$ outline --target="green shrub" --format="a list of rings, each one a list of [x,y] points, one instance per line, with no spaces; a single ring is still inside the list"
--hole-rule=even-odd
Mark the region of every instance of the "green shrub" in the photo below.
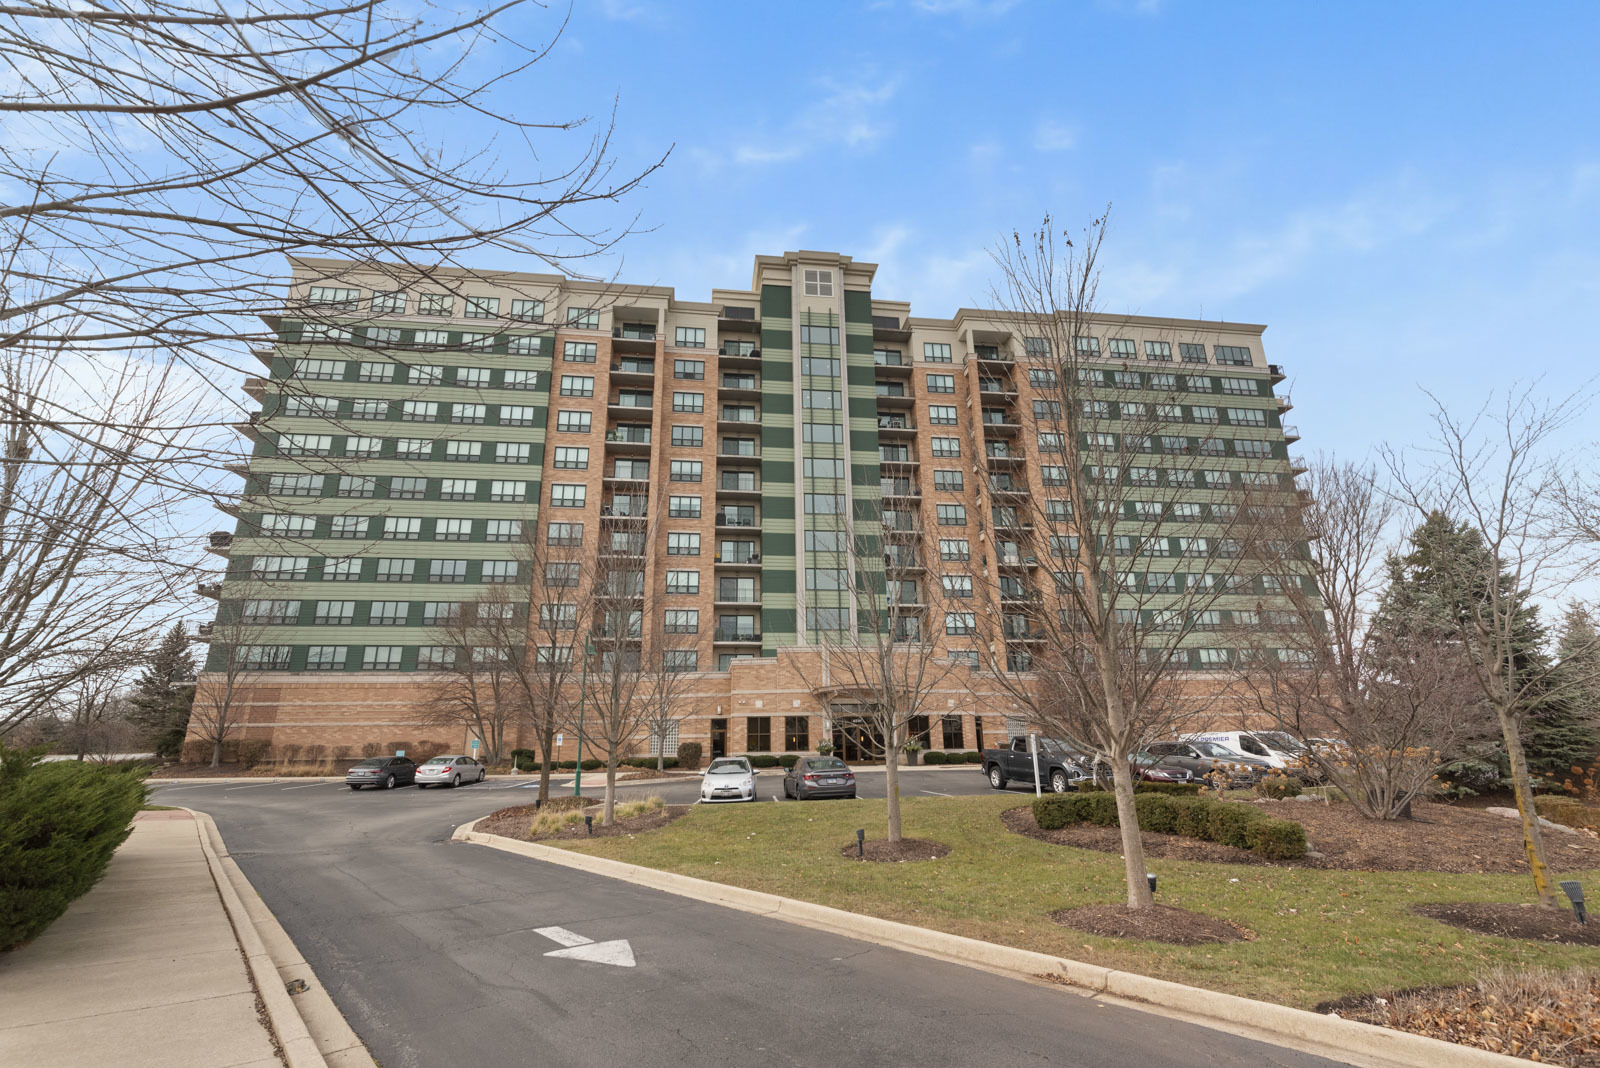
[[[131,820],[146,800],[143,770],[64,761],[43,765],[32,764],[32,757],[9,756],[0,772],[0,952],[36,937],[101,878],[115,850],[128,836]]]
[[[748,758],[753,768],[775,768],[779,766],[779,759],[776,755],[764,754],[751,754]]]
[[[1294,821],[1275,819],[1248,805],[1168,792],[1137,793],[1134,801],[1141,831],[1169,833],[1251,850],[1268,859],[1281,860],[1302,857],[1307,850],[1304,826]],[[1041,829],[1052,830],[1080,823],[1090,823],[1102,826],[1118,826],[1115,795],[1108,791],[1084,791],[1038,798],[1033,806],[1036,822]]]
[[[599,769],[604,766],[604,761],[593,758],[588,758],[581,761],[581,769],[587,771],[591,771]]]
[[[963,754],[965,763],[972,764],[982,764],[982,754],[978,751],[968,751]]]
[[[1292,859],[1303,857],[1308,849],[1304,826],[1296,821],[1264,818],[1254,822],[1249,829],[1250,850],[1268,859]]]
[[[677,751],[678,766],[687,769],[696,769],[700,766],[702,755],[702,748],[699,742],[680,742]]]
[[[778,759],[780,766],[786,769],[792,768],[798,763],[799,755],[792,753],[788,753],[780,756]]]
[[[928,765],[941,765],[946,763],[946,754],[937,750],[929,750],[922,755],[922,763]]]
[[[1162,794],[1180,796],[1199,796],[1203,784],[1195,783],[1174,783],[1140,782],[1135,785],[1135,793],[1141,793]]]

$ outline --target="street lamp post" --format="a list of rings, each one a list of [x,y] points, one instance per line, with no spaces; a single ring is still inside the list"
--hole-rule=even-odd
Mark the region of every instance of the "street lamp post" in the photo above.
[[[587,680],[587,669],[590,658],[595,654],[591,639],[586,636],[583,666],[580,687],[580,699],[579,720],[577,734],[577,758],[575,770],[574,793],[575,798],[581,796],[583,725],[586,698]]]

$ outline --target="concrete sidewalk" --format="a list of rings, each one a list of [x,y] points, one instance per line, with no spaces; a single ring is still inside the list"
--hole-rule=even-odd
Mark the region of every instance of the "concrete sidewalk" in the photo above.
[[[271,1034],[258,1015],[257,997],[236,937],[204,855],[196,822],[187,812],[140,812],[131,836],[117,851],[103,880],[35,941],[0,957],[0,1063],[53,1065],[190,1066],[209,1068],[282,1068]]]

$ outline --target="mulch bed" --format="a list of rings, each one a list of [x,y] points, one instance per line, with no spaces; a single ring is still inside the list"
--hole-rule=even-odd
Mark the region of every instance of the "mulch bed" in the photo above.
[[[933,860],[948,855],[952,848],[944,843],[914,838],[902,838],[898,843],[885,840],[870,840],[865,842],[862,850],[865,861],[890,863]],[[849,859],[858,859],[857,844],[852,842],[841,850],[841,855]]]
[[[1058,924],[1083,932],[1107,937],[1139,939],[1177,945],[1194,945],[1254,940],[1254,934],[1232,923],[1203,914],[1172,906],[1159,904],[1140,909],[1132,909],[1125,904],[1102,904],[1055,911],[1050,918]]]
[[[1164,834],[1144,833],[1145,855],[1158,859],[1372,871],[1429,871],[1445,873],[1525,874],[1529,871],[1518,821],[1472,809],[1433,803],[1415,803],[1411,820],[1373,821],[1363,818],[1349,803],[1262,801],[1256,803],[1270,815],[1303,823],[1314,855],[1291,861],[1267,861],[1246,850]],[[1010,830],[1051,843],[1118,854],[1122,851],[1119,829],[1082,825],[1051,831],[1039,830],[1029,806],[1003,812],[1002,820]],[[1600,837],[1546,830],[1544,837],[1549,868],[1556,872],[1600,869]]]
[[[494,834],[522,841],[566,840],[631,835],[658,829],[685,815],[693,805],[673,805],[629,819],[618,820],[610,826],[600,824],[600,807],[590,799],[574,798],[553,798],[546,804],[558,810],[570,808],[594,808],[595,818],[592,837],[581,822],[555,833],[534,838],[529,835],[529,826],[536,812],[534,805],[518,806],[499,810],[479,820],[475,828],[480,833]],[[577,800],[578,805],[563,803]]]
[[[1566,944],[1600,946],[1600,918],[1581,926],[1568,908],[1550,909],[1535,904],[1466,902],[1419,905],[1412,912],[1484,935],[1532,941]]]
[[[1318,1005],[1315,1011],[1510,1055],[1577,1068],[1600,1068],[1600,973],[1591,972],[1564,977],[1538,972],[1481,983],[1416,989],[1379,996],[1366,993]]]

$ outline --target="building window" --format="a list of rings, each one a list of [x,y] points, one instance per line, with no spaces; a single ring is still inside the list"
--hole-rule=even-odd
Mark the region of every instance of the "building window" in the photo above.
[[[1172,358],[1172,352],[1171,343],[1166,341],[1146,341],[1144,345],[1146,358],[1152,360],[1170,362]]]
[[[370,498],[376,495],[376,478],[369,476],[340,476],[335,494],[340,497],[353,498]]]
[[[703,428],[695,426],[674,425],[671,429],[671,445],[679,447],[703,447]]]
[[[664,650],[662,656],[662,665],[663,671],[671,673],[692,672],[698,671],[698,654],[696,650]]]
[[[401,517],[389,516],[384,519],[383,538],[390,540],[416,540],[420,538],[422,519],[417,517]]]
[[[838,326],[802,325],[801,330],[801,344],[824,345],[837,346],[839,342],[839,330]]]
[[[498,297],[464,297],[464,316],[468,318],[493,318],[498,316],[500,301]]]
[[[833,296],[833,271],[822,269],[803,269],[803,286],[805,295],[829,297]]]
[[[945,343],[924,342],[924,358],[925,362],[948,363],[953,362],[951,344]]]
[[[664,630],[668,633],[691,634],[698,632],[698,609],[666,609],[664,617]]]
[[[845,507],[843,495],[807,493],[803,495],[803,505],[805,514],[829,515],[844,514]]]
[[[1229,407],[1225,412],[1231,424],[1243,426],[1265,427],[1267,423],[1266,410],[1250,408],[1246,409]]]
[[[466,462],[476,462],[481,456],[480,448],[482,443],[474,441],[453,440],[445,442],[445,459],[449,461]]]
[[[842,632],[848,629],[849,617],[848,609],[843,607],[809,606],[806,608],[807,629],[811,631],[826,632]]]
[[[569,508],[581,508],[586,506],[586,486],[582,484],[564,484],[556,483],[551,486],[550,502],[552,507]]]
[[[594,378],[590,376],[562,375],[560,382],[560,395],[574,397],[592,397],[594,393]]]
[[[753,716],[746,719],[747,736],[747,750],[751,752],[769,752],[771,748],[771,717],[765,716]]]
[[[785,752],[806,752],[810,750],[809,718],[805,716],[785,716],[785,733],[784,748]]]
[[[312,623],[319,625],[348,625],[354,622],[355,601],[316,601]]]
[[[966,561],[970,559],[970,547],[968,539],[939,539],[940,560],[951,562]]]
[[[668,570],[666,574],[666,593],[680,595],[698,595],[700,586],[698,570]]]
[[[537,336],[515,336],[508,339],[507,346],[508,355],[529,356],[539,355],[542,350],[542,339]]]
[[[591,330],[599,330],[599,311],[592,309],[569,307],[566,311],[566,324],[569,328]]]
[[[816,458],[808,457],[803,459],[803,476],[807,478],[821,478],[838,479],[844,477],[844,460],[840,458]]]
[[[667,556],[700,556],[701,535],[695,532],[669,532],[667,544]]]
[[[403,650],[402,646],[368,646],[363,649],[362,670],[397,671],[401,669]]]
[[[481,425],[485,422],[487,413],[486,404],[458,403],[451,404],[449,422],[459,424]]]
[[[517,320],[539,322],[543,320],[545,305],[544,301],[535,299],[512,299],[510,306],[510,317]]]
[[[830,410],[842,410],[842,392],[835,390],[813,390],[807,389],[802,391],[802,407],[807,409]]]
[[[1136,343],[1132,339],[1112,338],[1109,342],[1109,353],[1112,358],[1133,359],[1137,357]]]
[[[426,495],[427,480],[419,477],[403,477],[397,476],[390,480],[388,496],[392,499],[423,499]]]
[[[844,441],[843,426],[839,424],[805,422],[803,426],[803,441],[809,443],[823,443],[838,444]]]
[[[939,469],[934,471],[934,490],[961,492],[964,487],[963,473],[958,470]]]
[[[589,451],[587,447],[555,447],[553,466],[557,469],[587,469],[588,463]]]
[[[324,582],[355,581],[361,581],[361,561],[357,559],[325,559],[323,563],[322,578]]]
[[[1086,337],[1080,336],[1074,338],[1074,347],[1078,356],[1088,358],[1098,357],[1100,350],[1098,337]]]
[[[941,738],[942,748],[949,749],[963,749],[965,743],[962,719],[959,715],[946,715],[941,718]]]
[[[565,341],[563,356],[567,362],[596,363],[597,351],[597,344],[592,342]]]
[[[941,582],[945,595],[952,598],[967,599],[972,597],[972,575],[941,575]]]
[[[706,343],[706,330],[702,328],[680,326],[675,329],[675,339],[677,347],[687,347],[704,348]]]
[[[319,286],[312,286],[309,290],[309,303],[327,307],[354,309],[359,306],[360,296],[360,289]]]
[[[528,370],[508,370],[503,373],[502,388],[518,390],[536,390],[540,388],[539,372]]]
[[[955,380],[953,375],[927,374],[927,389],[931,393],[953,394],[955,390]]]
[[[1051,369],[1029,368],[1028,374],[1030,386],[1036,389],[1055,389],[1058,385],[1058,377],[1055,371]]]
[[[567,433],[589,433],[592,425],[592,413],[586,411],[558,410],[557,431]]]
[[[810,376],[838,378],[840,374],[840,361],[837,359],[817,357],[807,357],[803,356],[801,360],[801,374]]]
[[[527,443],[495,443],[493,463],[515,463],[520,464],[529,463],[531,456],[531,445]]]
[[[435,521],[434,540],[441,541],[471,541],[471,527],[472,521],[468,519],[439,519]]]
[[[702,513],[701,508],[701,498],[697,496],[669,496],[669,518],[700,518]]]
[[[952,458],[960,456],[960,439],[953,437],[933,437],[931,441],[932,455],[937,458]]]
[[[698,482],[702,480],[703,465],[702,461],[672,460],[670,464],[669,480],[675,482]]]
[[[418,306],[417,311],[418,315],[435,316],[443,316],[451,314],[454,299],[449,294],[429,293],[420,293],[418,297]]]
[[[674,378],[684,380],[705,380],[705,361],[699,360],[676,359],[674,363]]]
[[[704,411],[704,394],[688,392],[673,392],[673,411],[685,413],[699,413]]]
[[[964,526],[967,521],[966,510],[963,504],[955,503],[940,503],[936,505],[937,518],[939,525],[951,525]]]
[[[1250,396],[1260,395],[1255,380],[1246,378],[1225,377],[1220,380],[1223,394]]]
[[[306,670],[310,671],[331,670],[342,670],[345,666],[348,654],[348,646],[311,646],[307,648]]]
[[[1180,353],[1182,362],[1203,364],[1207,362],[1204,344],[1186,343],[1180,343]]]
[[[416,561],[412,559],[390,559],[378,559],[375,577],[376,582],[411,582],[414,578]]]
[[[1248,347],[1242,346],[1216,345],[1214,348],[1216,363],[1220,365],[1241,366],[1248,366],[1252,364],[1251,353]]]
[[[946,612],[945,617],[945,633],[949,636],[969,636],[976,633],[976,614],[971,612]]]
[[[547,544],[552,547],[579,547],[582,543],[584,525],[580,523],[564,522],[551,522],[547,528]]]
[[[482,563],[481,573],[482,581],[489,584],[508,584],[517,581],[519,568],[517,561],[489,560]]]

